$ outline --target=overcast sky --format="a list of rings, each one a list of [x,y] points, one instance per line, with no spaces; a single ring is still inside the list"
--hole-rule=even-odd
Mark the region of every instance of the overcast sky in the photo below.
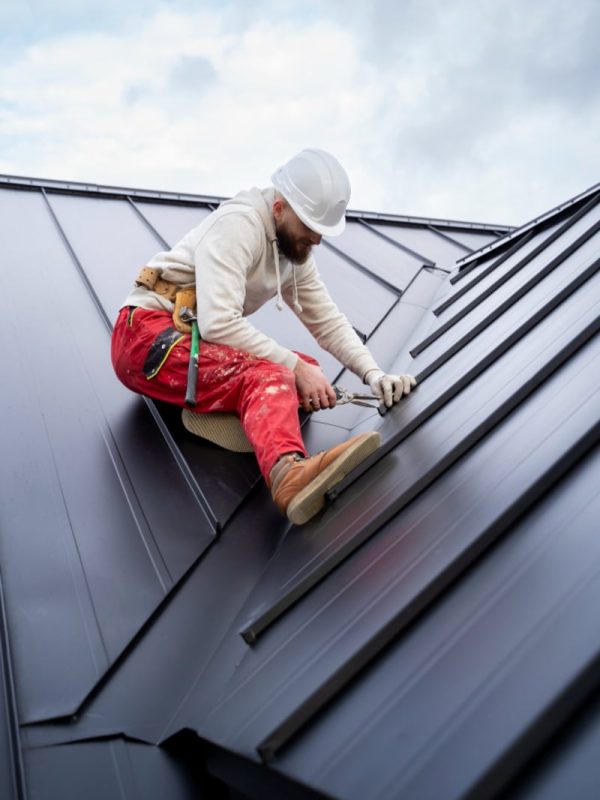
[[[246,187],[267,185],[275,168],[305,146],[323,147],[336,155],[350,174],[353,190],[350,208],[496,223],[521,224],[600,181],[600,0],[321,0],[219,0],[0,0],[0,173],[226,196]]]

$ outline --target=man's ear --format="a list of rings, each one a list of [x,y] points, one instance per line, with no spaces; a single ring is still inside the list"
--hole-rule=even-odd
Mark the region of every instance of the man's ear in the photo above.
[[[272,210],[274,218],[277,222],[279,222],[283,213],[284,209],[284,201],[280,198],[276,198],[273,202],[272,206]]]

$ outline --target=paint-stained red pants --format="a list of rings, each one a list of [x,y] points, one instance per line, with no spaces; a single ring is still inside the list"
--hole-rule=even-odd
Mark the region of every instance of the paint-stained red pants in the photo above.
[[[263,476],[267,479],[276,460],[284,453],[295,452],[306,453],[300,430],[298,411],[299,401],[293,371],[286,367],[227,346],[202,341],[200,345],[198,377],[194,412],[232,412],[237,414],[253,447]],[[112,336],[111,358],[117,377],[131,390],[184,408],[191,340],[191,335],[182,335],[157,341],[172,325],[171,313],[164,311],[155,311],[139,307],[121,309]],[[311,356],[297,354],[309,363],[318,364]]]

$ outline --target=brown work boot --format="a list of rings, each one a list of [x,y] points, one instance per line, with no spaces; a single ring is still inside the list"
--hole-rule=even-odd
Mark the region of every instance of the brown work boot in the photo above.
[[[307,458],[294,454],[284,456],[277,461],[270,474],[269,484],[275,504],[296,525],[304,524],[322,509],[325,501],[325,494],[380,446],[381,440],[380,434],[376,432],[369,432],[358,435],[335,447]]]

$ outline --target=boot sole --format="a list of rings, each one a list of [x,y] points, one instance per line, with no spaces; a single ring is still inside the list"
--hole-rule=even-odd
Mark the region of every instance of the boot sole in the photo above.
[[[303,525],[322,509],[325,503],[325,494],[351,472],[381,445],[381,435],[377,432],[364,433],[352,446],[347,449],[301,491],[297,494],[289,504],[286,512],[289,520],[296,525]]]
[[[183,408],[182,413],[182,422],[186,430],[223,448],[234,452],[245,453],[253,452],[253,448],[246,435],[239,419],[235,414],[218,412],[195,413]]]

